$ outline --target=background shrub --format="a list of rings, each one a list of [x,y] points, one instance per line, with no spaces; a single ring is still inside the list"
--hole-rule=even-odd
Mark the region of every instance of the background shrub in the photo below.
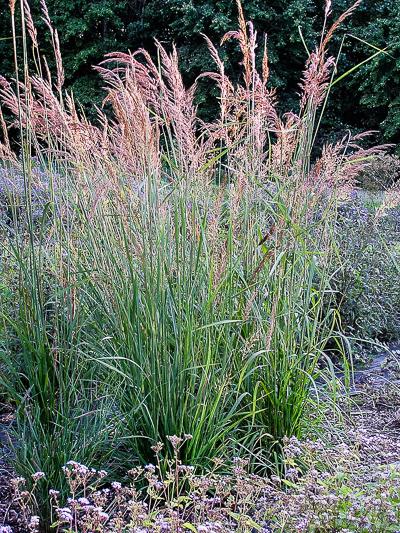
[[[365,194],[361,192],[356,194],[353,200],[341,208],[336,230],[338,245],[339,270],[334,279],[334,286],[339,300],[341,321],[344,331],[359,338],[379,339],[383,342],[400,338],[400,289],[398,281],[398,272],[392,257],[400,259],[400,213],[398,209],[391,210],[385,217],[377,218],[374,213],[382,201],[380,196]],[[388,251],[392,254],[391,258]]]
[[[395,184],[400,178],[400,158],[397,156],[387,154],[376,159],[369,164],[360,174],[357,179],[361,188],[371,191],[383,191],[387,190]]]

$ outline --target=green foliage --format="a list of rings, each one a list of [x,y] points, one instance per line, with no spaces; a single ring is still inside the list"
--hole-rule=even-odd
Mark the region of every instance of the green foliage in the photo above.
[[[357,35],[372,44],[381,48],[387,47],[387,53],[379,55],[355,75],[354,82],[349,85],[350,90],[357,90],[358,97],[361,107],[361,112],[366,117],[365,124],[375,128],[379,126],[384,136],[385,141],[394,142],[400,142],[400,3],[396,0],[387,0],[383,2],[373,2],[373,7],[366,3],[361,8],[368,22],[357,29]],[[361,51],[364,47],[358,44],[357,49]]]

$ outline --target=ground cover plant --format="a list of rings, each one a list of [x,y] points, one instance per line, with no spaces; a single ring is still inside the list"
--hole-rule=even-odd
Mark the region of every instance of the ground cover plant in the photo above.
[[[107,474],[70,460],[63,469],[70,495],[67,500],[62,499],[59,491],[52,489],[48,497],[51,503],[54,530],[73,532],[93,531],[106,532],[192,531],[199,532],[260,532],[264,533],[290,531],[335,532],[377,532],[398,531],[399,519],[400,474],[398,464],[391,462],[399,456],[399,441],[362,431],[348,433],[348,444],[333,441],[329,445],[319,440],[300,441],[294,437],[284,440],[283,457],[285,477],[272,476],[268,478],[249,473],[246,459],[236,457],[229,466],[220,458],[216,458],[212,469],[205,474],[197,474],[192,466],[185,465],[179,458],[179,451],[190,436],[184,438],[170,437],[175,453],[163,475],[161,465],[163,449],[161,444],[155,446],[156,465],[150,464],[130,470],[127,483],[113,482],[109,487],[101,488],[101,482]],[[24,478],[14,478],[12,483],[15,496],[22,504],[24,525],[30,531],[38,531],[39,517],[29,513],[33,492],[26,491]],[[34,473],[35,483],[43,481],[44,473]],[[147,497],[143,499],[143,483],[143,479]]]
[[[42,14],[54,46],[56,73],[51,74],[41,53],[28,1],[21,1],[23,54],[30,52],[37,63],[35,73],[16,60],[14,81],[0,78],[0,100],[19,130],[20,145],[12,147],[4,119],[1,158],[2,271],[18,296],[12,301],[7,290],[1,290],[0,365],[4,398],[16,409],[12,432],[14,469],[23,480],[13,482],[21,502],[26,496],[39,514],[27,527],[46,530],[58,519],[55,528],[76,531],[119,531],[162,530],[161,513],[171,531],[200,530],[201,523],[191,524],[193,508],[189,495],[192,468],[206,476],[218,459],[224,465],[236,456],[232,479],[228,466],[215,483],[228,487],[220,498],[222,520],[233,520],[241,532],[264,526],[237,483],[245,460],[256,487],[262,488],[272,473],[283,479],[286,473],[285,442],[317,433],[325,412],[339,418],[336,382],[326,348],[334,342],[340,349],[339,314],[331,264],[337,253],[336,232],[340,208],[353,189],[360,171],[386,147],[361,148],[368,134],[349,135],[335,145],[326,145],[315,158],[315,140],[337,64],[327,50],[333,35],[359,2],[332,22],[330,1],[326,3],[321,38],[305,63],[297,112],[278,113],[277,93],[269,84],[268,52],[238,2],[239,28],[224,35],[222,45],[233,39],[241,52],[243,76],[237,85],[228,78],[217,48],[204,36],[216,69],[200,75],[219,89],[219,115],[211,122],[201,121],[195,101],[196,86],[184,87],[177,52],[157,43],[158,63],[143,49],[133,53],[110,53],[96,69],[105,87],[104,107],[97,110],[97,121],[90,122],[79,109],[72,94],[63,91],[64,74],[58,34],[43,1]],[[148,502],[144,480],[120,493],[119,481],[131,467],[150,483],[147,495],[157,503],[154,516],[141,516]],[[376,216],[396,206],[399,184],[393,187]],[[217,487],[212,483],[201,490],[211,499]],[[107,491],[109,483],[116,493],[112,501],[96,488]],[[174,507],[187,504],[187,512],[177,517]],[[72,507],[60,506],[72,489]],[[261,70],[256,65],[258,46],[261,50]],[[175,491],[173,504],[163,491]],[[238,508],[231,501],[230,492],[236,493]],[[16,3],[10,2],[13,25]],[[153,493],[160,481],[163,492]],[[183,471],[183,483],[175,477]],[[121,495],[121,508],[114,508]]]

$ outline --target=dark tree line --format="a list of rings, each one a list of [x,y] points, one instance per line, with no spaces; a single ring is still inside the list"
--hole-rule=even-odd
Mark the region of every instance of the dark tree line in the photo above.
[[[100,82],[91,66],[100,62],[105,53],[117,50],[134,50],[142,46],[154,51],[153,38],[168,43],[175,42],[179,51],[181,64],[187,83],[191,83],[201,71],[215,69],[201,34],[204,33],[217,44],[225,32],[235,27],[237,13],[235,0],[47,0],[50,15],[59,32],[66,73],[66,86],[74,91],[76,99],[88,110],[93,103],[100,104],[102,96]],[[339,63],[339,74],[370,57],[376,50],[362,41],[378,48],[386,48],[386,53],[381,53],[336,85],[332,91],[329,109],[325,123],[330,129],[339,133],[349,127],[353,130],[378,129],[380,141],[399,143],[400,137],[400,0],[364,0],[353,17],[348,20],[340,33],[345,36]],[[296,106],[296,92],[306,54],[299,27],[308,48],[313,47],[322,24],[324,0],[242,0],[246,18],[253,21],[258,32],[261,44],[264,34],[268,34],[268,46],[271,69],[271,84],[277,87],[282,110]],[[12,60],[11,25],[7,0],[0,0],[0,74],[11,76],[13,71]],[[45,26],[40,17],[39,0],[31,0],[32,11],[38,27],[41,46],[51,64],[51,52]],[[211,85],[204,82],[199,86],[198,99],[204,114],[211,113],[215,102]],[[229,44],[220,51],[228,63],[228,70],[234,79],[239,73],[237,51],[233,44]],[[333,0],[333,11],[336,16],[349,6],[349,0]],[[337,53],[341,44],[338,37],[331,52]]]

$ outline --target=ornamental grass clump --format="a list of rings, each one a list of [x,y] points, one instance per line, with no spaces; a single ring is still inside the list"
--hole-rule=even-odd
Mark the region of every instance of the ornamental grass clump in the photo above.
[[[27,223],[16,240],[11,232],[7,245],[18,265],[20,306],[5,315],[15,338],[14,351],[4,350],[1,357],[9,367],[5,384],[17,408],[17,438],[16,469],[27,476],[37,470],[46,472],[44,490],[60,485],[56,466],[70,459],[122,468],[128,463],[146,464],[155,459],[149,442],[162,442],[167,458],[175,455],[169,435],[190,434],[179,449],[183,462],[199,467],[210,466],[215,456],[248,454],[251,466],[259,472],[283,467],[281,448],[284,436],[303,436],[319,397],[315,379],[321,375],[319,362],[334,331],[336,310],[326,313],[331,298],[329,264],[333,249],[333,227],[339,202],[352,190],[357,175],[369,157],[383,150],[359,147],[366,133],[324,147],[316,160],[311,157],[318,126],[337,63],[327,52],[333,33],[358,5],[359,1],[330,25],[330,2],[326,4],[324,29],[319,43],[308,57],[300,87],[299,112],[277,113],[277,93],[269,84],[268,48],[262,50],[261,69],[256,69],[257,35],[238,1],[239,27],[222,38],[236,41],[242,54],[243,78],[235,85],[227,76],[217,47],[206,40],[217,70],[200,75],[219,87],[219,113],[211,123],[200,120],[195,103],[196,83],[187,89],[182,81],[177,50],[156,42],[158,62],[145,51],[110,53],[96,69],[105,84],[104,105],[92,123],[79,110],[72,95],[63,89],[64,75],[59,40],[44,2],[40,2],[54,48],[57,73],[53,79],[42,56],[27,0],[22,1],[24,54],[31,42],[38,73],[16,67],[17,83],[0,78],[0,102],[15,117],[20,130],[21,170],[24,177]],[[34,176],[30,162],[34,154],[47,171],[51,193],[46,224],[34,224],[31,193]],[[4,128],[1,156],[7,165],[17,165]]]

